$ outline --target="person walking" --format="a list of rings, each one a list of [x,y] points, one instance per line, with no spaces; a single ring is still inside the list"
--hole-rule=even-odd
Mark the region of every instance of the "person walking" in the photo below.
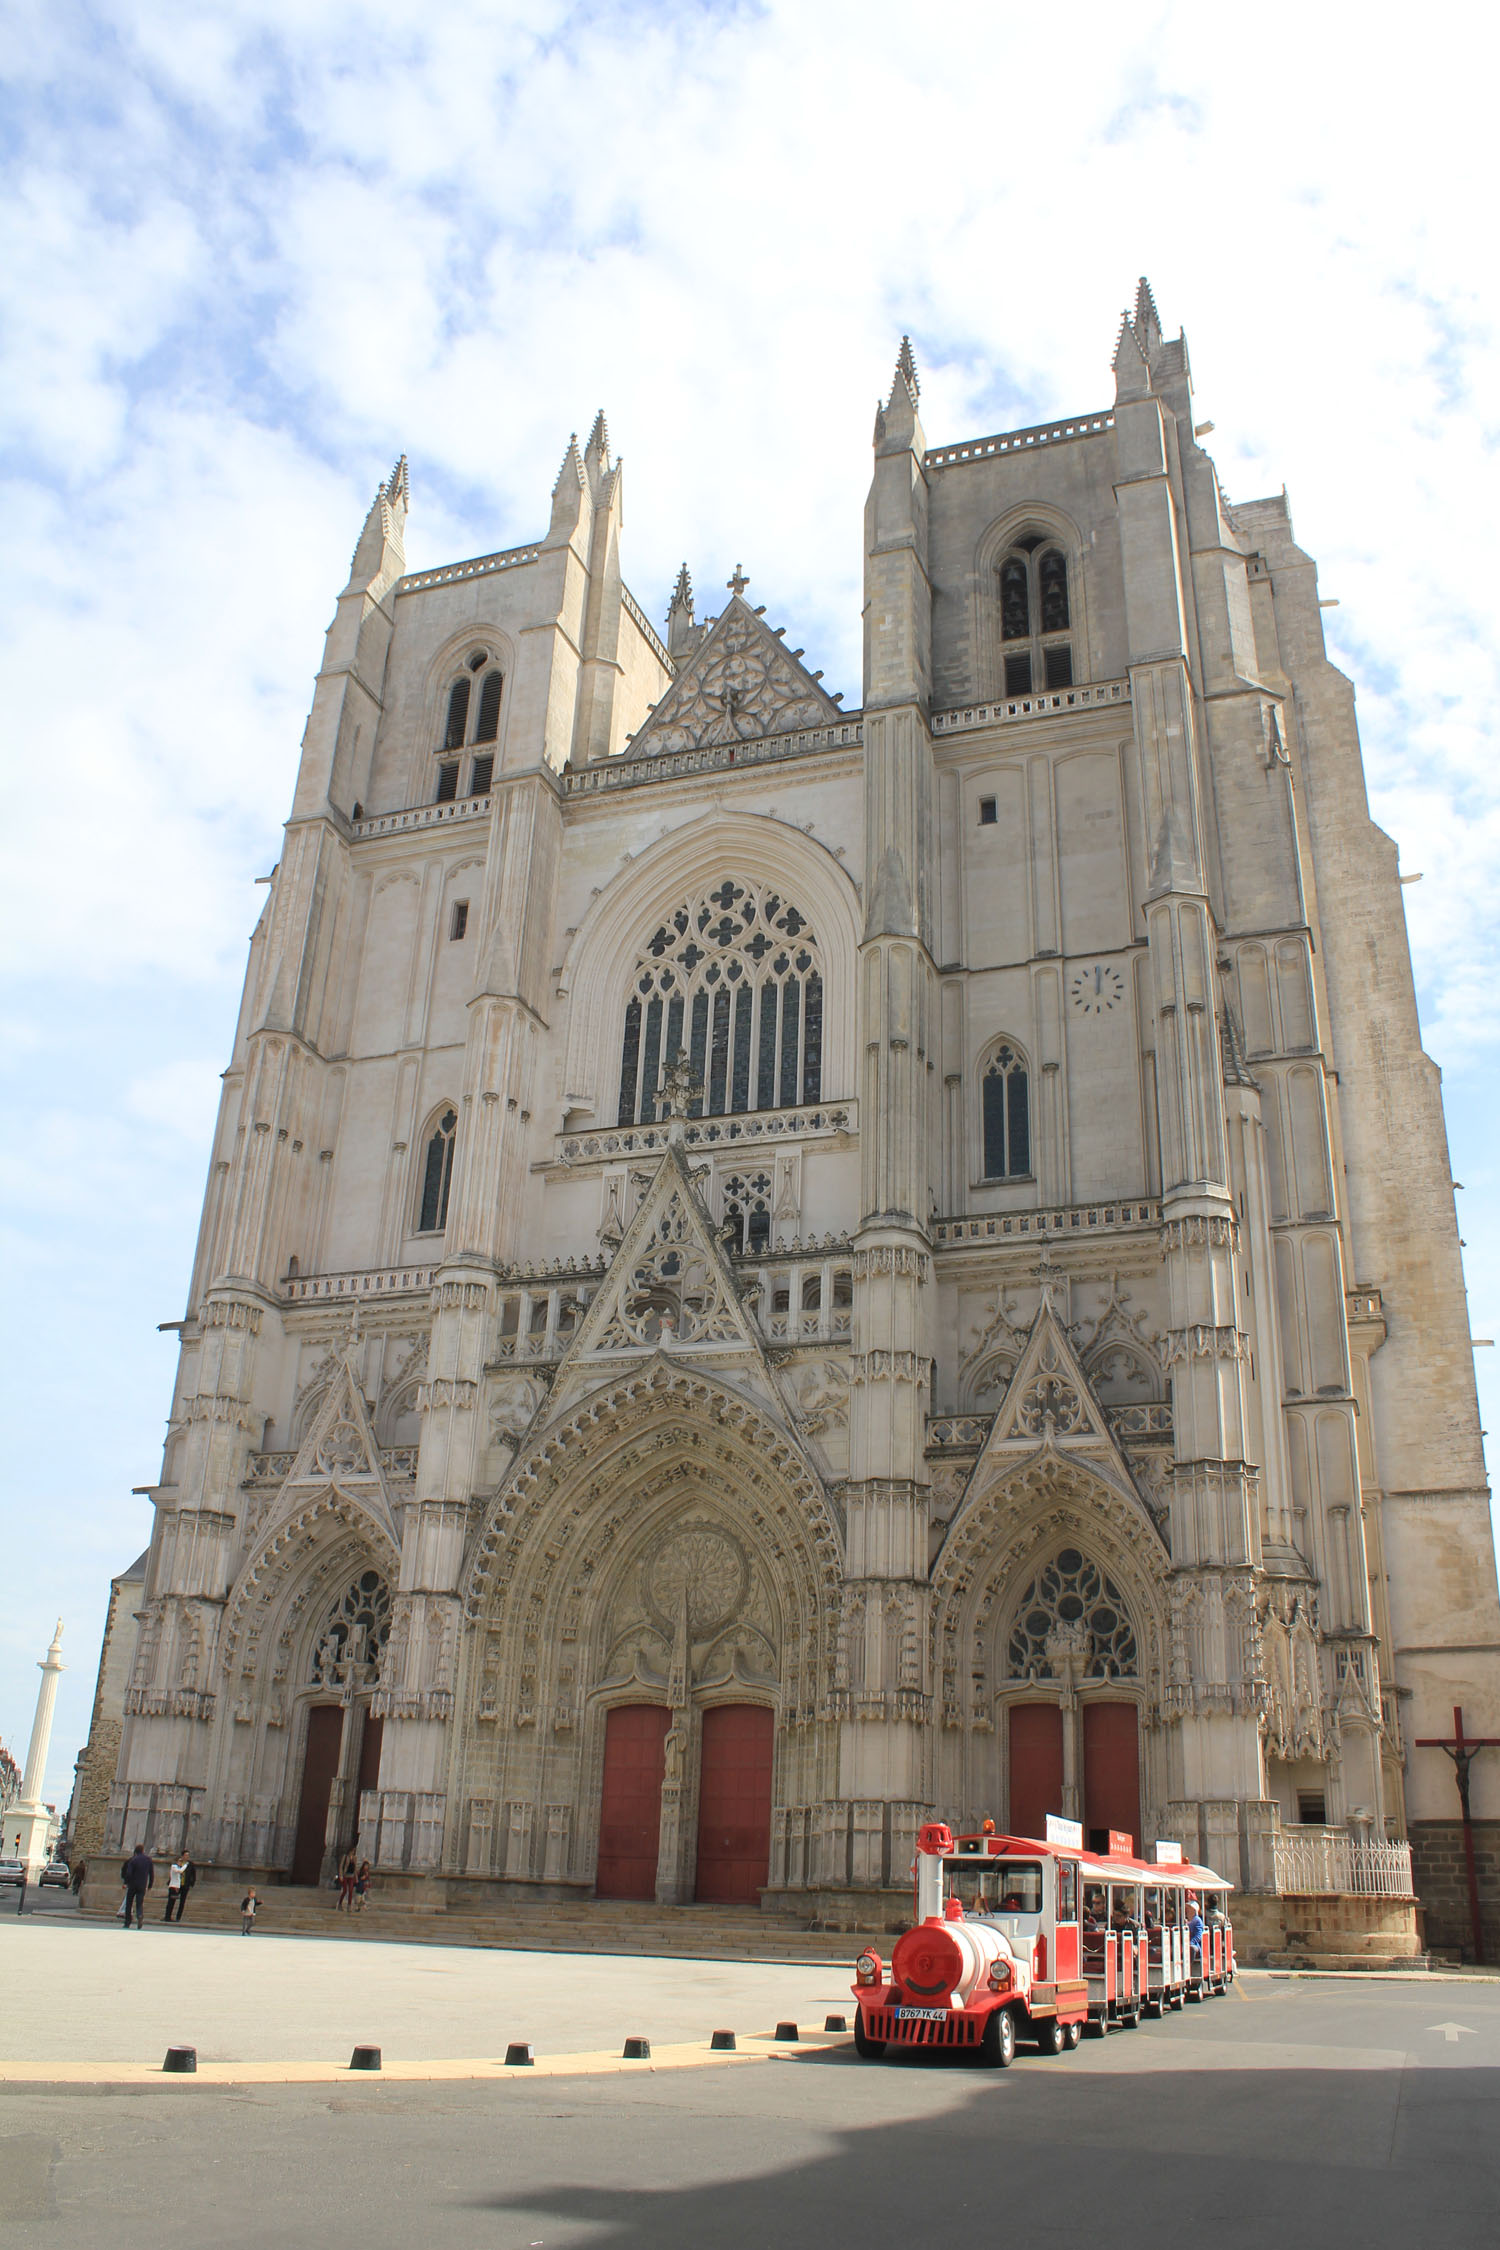
[[[352,1911],[356,1877],[356,1855],[352,1845],[340,1862],[338,1874],[339,1894],[337,1905],[338,1911]]]
[[[80,1860],[72,1866],[70,1879],[72,1892],[75,1897],[80,1897],[87,1869],[87,1861]]]
[[[363,1911],[370,1886],[371,1878],[370,1864],[367,1859],[360,1862],[354,1881],[354,1910],[357,1914]]]
[[[29,1876],[29,1864],[23,1857],[21,1861],[21,1867],[18,1891],[17,1917],[21,1916],[24,1912]]]
[[[256,1892],[253,1885],[241,1900],[241,1934],[252,1934],[259,1903]]]
[[[167,1884],[167,1893],[163,1921],[169,1924],[174,1918],[174,1908],[180,1908],[184,1860],[180,1854],[170,1863]]]
[[[124,1925],[127,1930],[131,1927],[131,1916],[133,1910],[137,1929],[143,1928],[144,1904],[147,1892],[154,1885],[154,1864],[144,1844],[140,1842],[122,1868],[122,1878],[126,1891]]]
[[[182,1878],[178,1894],[177,1921],[181,1923],[189,1894],[196,1883],[198,1870],[190,1854],[185,1848],[181,1856]]]

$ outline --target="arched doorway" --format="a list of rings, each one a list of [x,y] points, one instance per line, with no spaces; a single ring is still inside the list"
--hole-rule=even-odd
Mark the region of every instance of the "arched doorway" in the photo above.
[[[661,1704],[618,1705],[607,1713],[595,1896],[625,1900],[653,1900],[656,1894],[662,1790],[665,1774],[665,1744],[672,1713]]]
[[[766,1705],[726,1704],[708,1707],[702,1718],[695,1897],[701,1902],[757,1904],[769,1872],[775,1714]]]
[[[291,1876],[292,1884],[317,1884],[321,1874],[331,1793],[337,1776],[344,1733],[344,1708],[337,1704],[315,1704],[309,1711]]]

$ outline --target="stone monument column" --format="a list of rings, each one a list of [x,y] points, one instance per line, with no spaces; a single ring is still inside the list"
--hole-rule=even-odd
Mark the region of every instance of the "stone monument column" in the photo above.
[[[5,1815],[5,1845],[24,1861],[32,1880],[47,1859],[50,1816],[41,1798],[53,1724],[58,1679],[64,1668],[60,1654],[63,1625],[59,1618],[51,1644],[39,1667],[42,1676],[23,1776],[21,1797]]]

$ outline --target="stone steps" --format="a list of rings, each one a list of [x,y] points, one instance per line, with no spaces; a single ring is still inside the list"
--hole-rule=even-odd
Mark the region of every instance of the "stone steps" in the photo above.
[[[588,1951],[721,1960],[770,1960],[849,1967],[862,1944],[856,1933],[814,1931],[794,1918],[745,1909],[617,1904],[608,1902],[464,1909],[418,1902],[381,1904],[377,1893],[361,1914],[338,1913],[332,1890],[273,1885],[260,1891],[259,1930],[271,1934],[476,1946],[525,1951]],[[239,1929],[239,1890],[200,1883],[189,1900],[188,1919],[197,1926]],[[106,1918],[110,1908],[85,1908]],[[153,1919],[154,1891],[146,1909]]]

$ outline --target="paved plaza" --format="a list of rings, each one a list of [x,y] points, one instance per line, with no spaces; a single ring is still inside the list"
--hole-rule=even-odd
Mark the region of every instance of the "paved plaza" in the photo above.
[[[851,2004],[841,1973],[825,1969],[470,1950],[154,1928],[127,1936],[54,1909],[20,1923],[0,1914],[0,2245],[30,2250],[242,2250],[348,2241],[379,2250],[430,2240],[455,2250],[805,2250],[997,2232],[1047,2247],[1094,2228],[1118,2250],[1200,2235],[1217,2250],[1268,2243],[1490,2250],[1500,2232],[1500,1980],[1311,1980],[1250,1973],[1228,1997],[1049,2062],[1024,2052],[1009,2073],[982,2072],[941,2058],[862,2066],[844,2040],[777,2052],[764,2037],[785,2014],[810,2027]],[[234,2082],[146,2076],[179,2039]],[[527,2037],[557,2071],[501,2073],[495,2061],[508,2038]],[[381,2044],[388,2073],[370,2080],[342,2069],[356,2040]],[[743,2035],[736,2059],[710,2062],[705,2036],[723,2026]],[[654,2063],[623,2065],[616,2046],[630,2033],[652,2038]]]

